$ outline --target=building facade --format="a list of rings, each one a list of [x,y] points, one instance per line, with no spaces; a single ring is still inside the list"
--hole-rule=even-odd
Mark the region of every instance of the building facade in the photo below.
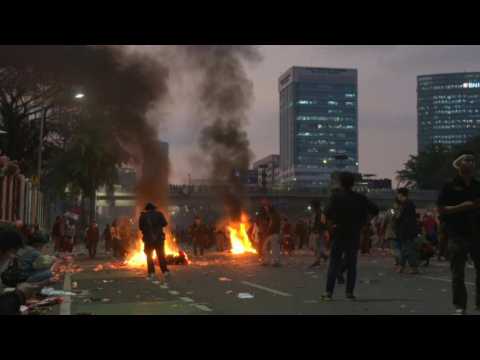
[[[455,73],[445,74],[423,75],[417,77],[417,115],[418,137],[418,152],[424,151],[430,146],[440,144],[449,147],[462,144],[474,136],[480,134],[480,73]]]
[[[358,100],[357,69],[349,69],[292,67],[279,78],[280,110],[280,178],[283,185],[298,187],[319,187],[328,186],[331,173],[340,167],[337,159],[342,156],[341,169],[358,173]]]
[[[258,160],[253,164],[253,170],[255,170],[257,174],[257,182],[259,186],[270,188],[274,186],[278,183],[279,179],[280,171],[280,155],[276,154],[273,154]]]

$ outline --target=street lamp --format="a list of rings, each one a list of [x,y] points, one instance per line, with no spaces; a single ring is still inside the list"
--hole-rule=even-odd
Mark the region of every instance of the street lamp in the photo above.
[[[85,97],[85,94],[80,92],[75,95],[75,99],[81,99]]]

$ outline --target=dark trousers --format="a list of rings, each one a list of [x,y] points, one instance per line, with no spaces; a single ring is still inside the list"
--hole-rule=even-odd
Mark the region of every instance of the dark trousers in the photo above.
[[[344,280],[344,275],[347,270],[347,264],[344,257],[342,257],[340,270],[338,274],[337,275],[337,281],[340,280]]]
[[[96,256],[97,246],[97,242],[93,241],[90,241],[88,245],[88,250],[90,258],[92,258],[92,259]]]
[[[263,256],[263,247],[266,237],[266,235],[261,233],[258,237],[257,252],[258,256],[261,257]]]
[[[153,251],[155,251],[158,262],[162,272],[163,273],[169,272],[165,256],[164,246],[164,242],[157,244],[145,244],[144,251],[147,257],[147,266],[149,275],[155,274],[155,266],[153,258]]]
[[[418,268],[418,254],[417,245],[415,239],[405,239],[400,241],[400,265],[402,268],[406,266],[407,261],[411,268]]]
[[[202,257],[204,253],[205,244],[205,241],[202,239],[195,239],[194,237],[193,241],[194,255],[197,256],[199,252]]]
[[[473,241],[469,241],[463,237],[453,236],[449,238],[449,244],[450,266],[452,274],[452,282],[453,304],[458,308],[466,309],[467,305],[467,290],[465,284],[465,267],[468,255],[470,255],[474,263],[476,275],[476,305],[480,306],[480,244],[473,244]]]
[[[342,237],[333,237],[328,271],[327,276],[327,281],[326,292],[332,294],[334,290],[336,280],[341,273],[343,267],[345,267],[347,272],[346,287],[346,293],[348,294],[353,293],[356,281],[357,261],[358,254],[359,234],[354,237],[352,236],[348,238]]]

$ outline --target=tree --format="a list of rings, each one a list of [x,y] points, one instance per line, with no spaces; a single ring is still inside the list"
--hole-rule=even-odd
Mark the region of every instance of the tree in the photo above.
[[[47,176],[48,181],[57,191],[57,195],[62,195],[67,187],[72,194],[80,194],[90,199],[89,219],[95,219],[95,200],[96,190],[103,185],[111,189],[117,178],[117,167],[126,162],[130,159],[128,152],[124,150],[112,129],[112,119],[107,112],[97,109],[93,113],[91,109],[84,113],[76,125],[73,137],[63,153],[56,157]]]
[[[402,184],[408,187],[428,190],[440,188],[447,178],[451,177],[454,173],[454,170],[451,165],[452,151],[448,148],[441,145],[434,145],[416,155],[410,155],[409,159],[404,165],[404,169],[397,172],[398,178]]]
[[[32,71],[19,70],[12,68],[0,68],[0,129],[7,132],[1,137],[3,151],[12,159],[19,161],[22,171],[25,175],[30,176],[36,172],[38,151],[40,143],[40,128],[43,121],[44,129],[42,142],[44,147],[43,156],[47,159],[55,152],[56,146],[55,142],[51,140],[56,138],[52,135],[55,131],[56,114],[55,108],[61,101],[62,87],[44,78],[39,74]]]
[[[397,172],[397,178],[404,186],[428,190],[437,190],[444,184],[446,180],[452,178],[455,174],[455,170],[452,165],[459,151],[464,150],[470,150],[477,154],[480,154],[480,135],[473,138],[465,144],[460,145],[453,147],[449,147],[442,145],[434,145],[417,155],[410,155],[409,159],[404,165],[404,169]]]

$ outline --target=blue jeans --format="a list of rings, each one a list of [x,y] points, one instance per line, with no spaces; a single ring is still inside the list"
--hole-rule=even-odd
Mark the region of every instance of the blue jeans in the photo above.
[[[408,239],[410,240],[405,240],[400,242],[400,266],[404,268],[407,262],[407,261],[411,268],[415,268],[418,267],[418,256],[416,247],[416,243],[415,239]]]

